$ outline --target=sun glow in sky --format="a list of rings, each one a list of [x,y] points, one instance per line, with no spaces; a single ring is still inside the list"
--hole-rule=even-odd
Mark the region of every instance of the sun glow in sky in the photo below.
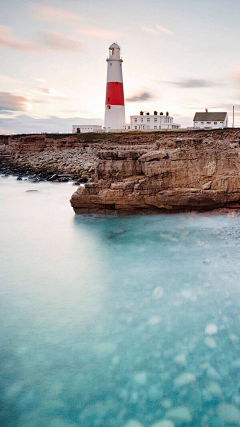
[[[232,105],[236,106],[236,125],[240,125],[240,46],[238,41],[240,36],[240,0],[230,0],[227,5],[226,0],[147,0],[124,0],[120,2],[115,0],[50,0],[46,1],[18,0],[0,0],[0,133],[36,132],[45,131],[71,132],[71,125],[88,123],[103,124],[105,97],[108,47],[113,42],[118,42],[122,49],[124,86],[126,106],[126,118],[141,111],[168,111],[181,126],[191,126],[194,113],[207,107],[213,111],[228,111],[231,120]]]

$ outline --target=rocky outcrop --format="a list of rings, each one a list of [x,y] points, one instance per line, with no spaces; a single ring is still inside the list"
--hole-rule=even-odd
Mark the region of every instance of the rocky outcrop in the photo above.
[[[96,154],[100,149],[105,149],[114,150],[122,146],[127,146],[130,150],[132,146],[147,145],[150,147],[155,141],[155,133],[141,134],[93,134],[67,134],[63,135],[57,134],[26,135],[0,136],[0,172],[6,175],[11,174],[16,174],[19,178],[28,177],[36,181],[44,179],[58,181],[65,181],[72,179],[81,182],[85,182],[92,178],[95,170]]]
[[[117,212],[125,214],[132,213],[147,212],[151,213],[169,211],[173,212],[189,210],[208,210],[225,207],[230,208],[240,208],[240,129],[229,130],[189,132],[180,134],[176,133],[155,135],[157,140],[154,145],[128,146],[114,147],[110,149],[98,151],[94,177],[94,181],[78,188],[71,198],[71,203],[76,213],[87,213],[96,212],[100,213]]]

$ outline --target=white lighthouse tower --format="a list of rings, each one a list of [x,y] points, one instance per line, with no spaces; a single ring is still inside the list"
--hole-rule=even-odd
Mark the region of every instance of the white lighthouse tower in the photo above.
[[[122,69],[122,63],[123,61],[120,57],[120,47],[114,42],[109,48],[109,58],[107,58],[108,67],[107,70],[107,84],[106,91],[105,114],[105,124],[104,122],[105,131],[122,130],[125,123],[125,117],[124,94],[123,86]]]

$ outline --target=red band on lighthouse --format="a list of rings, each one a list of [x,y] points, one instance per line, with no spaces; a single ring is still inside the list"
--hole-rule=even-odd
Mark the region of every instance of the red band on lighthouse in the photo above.
[[[119,105],[124,106],[124,100],[123,83],[117,82],[109,82],[107,83],[106,98],[106,105]]]

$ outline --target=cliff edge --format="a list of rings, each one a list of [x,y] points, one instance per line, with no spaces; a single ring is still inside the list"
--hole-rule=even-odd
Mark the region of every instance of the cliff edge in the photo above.
[[[195,131],[184,133],[159,134],[155,136],[155,143],[151,144],[113,146],[106,149],[100,149],[96,154],[97,159],[95,166],[94,181],[79,187],[70,200],[75,213],[107,213],[118,212],[123,214],[136,213],[174,212],[194,210],[201,211],[219,208],[240,208],[240,128],[214,131]]]

